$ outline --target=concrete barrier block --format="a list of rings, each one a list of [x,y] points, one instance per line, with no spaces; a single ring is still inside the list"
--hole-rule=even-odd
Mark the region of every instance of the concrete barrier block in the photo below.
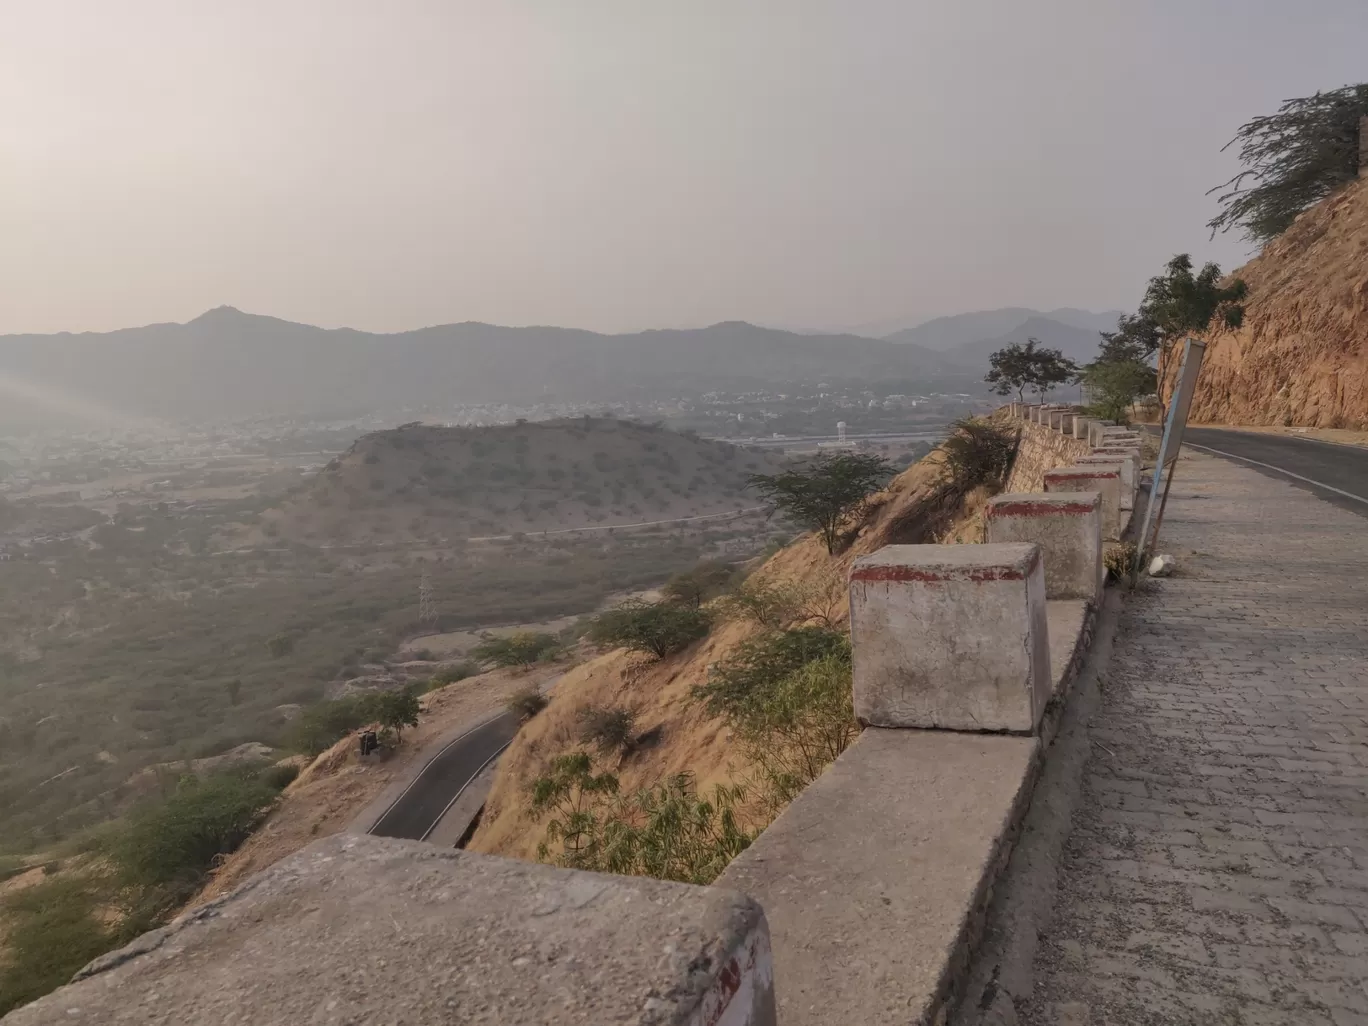
[[[1062,492],[1096,492],[1100,494],[1102,513],[1102,527],[1104,539],[1115,540],[1119,538],[1122,526],[1121,501],[1122,484],[1120,464],[1077,465],[1057,468],[1046,472],[1043,477],[1044,489],[1047,493]]]
[[[1120,508],[1124,510],[1133,509],[1133,501],[1138,479],[1138,458],[1128,454],[1095,453],[1077,458],[1074,463],[1081,466],[1114,466],[1119,468],[1121,475]]]
[[[345,834],[319,841],[263,872],[230,895],[91,964],[79,980],[7,1017],[16,1026],[143,1026],[151,1023],[286,1026],[307,1023],[435,1023],[540,1024],[575,1022],[620,1026],[669,1023],[775,1026],[769,929],[757,903],[735,892],[648,879],[586,873],[445,849],[414,842]]]
[[[1044,568],[1039,545],[1021,543],[977,545],[891,545],[855,561],[850,572],[850,612],[854,667],[854,704],[857,717],[866,724],[879,726],[1029,733],[1035,729],[1051,692]]]
[[[1102,538],[1102,520],[1100,496],[1095,492],[1078,493],[1056,492],[1047,494],[1021,493],[1000,495],[990,500],[986,510],[987,542],[992,543],[1026,542],[1039,545],[1044,563],[1046,599],[1080,599],[1095,602],[1103,585]]]
[[[1092,422],[1090,418],[1082,415],[1078,415],[1074,417],[1073,432],[1074,439],[1087,439],[1089,436],[1089,430]]]

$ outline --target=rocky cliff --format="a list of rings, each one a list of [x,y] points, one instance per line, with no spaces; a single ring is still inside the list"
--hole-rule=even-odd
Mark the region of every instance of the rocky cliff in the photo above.
[[[1330,428],[1368,427],[1368,180],[1361,179],[1302,214],[1283,235],[1269,243],[1261,254],[1236,272],[1251,288],[1242,328],[1212,335],[1192,412],[1194,422],[1302,426]]]

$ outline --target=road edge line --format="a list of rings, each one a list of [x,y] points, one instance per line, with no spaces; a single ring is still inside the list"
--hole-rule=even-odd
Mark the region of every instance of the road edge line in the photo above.
[[[1195,449],[1234,459],[1278,472],[1292,478],[1336,494],[1359,502],[1368,505],[1368,498],[1335,487],[1295,473],[1277,466],[1232,453],[1184,440],[1183,445]]]
[[[514,739],[510,739],[480,765],[477,769],[458,790],[433,823],[429,826],[418,840],[426,841],[467,788],[480,776],[488,766],[510,747]]]

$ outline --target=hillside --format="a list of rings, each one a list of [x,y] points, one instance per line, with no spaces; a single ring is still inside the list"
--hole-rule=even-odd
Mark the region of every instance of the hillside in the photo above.
[[[1193,420],[1216,423],[1344,428],[1368,428],[1368,180],[1361,179],[1303,213],[1283,235],[1270,242],[1259,256],[1234,273],[1249,284],[1243,327],[1212,336],[1191,414]]]
[[[448,542],[469,538],[598,527],[717,514],[755,506],[760,502],[747,484],[749,474],[773,471],[779,456],[628,421],[586,417],[488,427],[445,428],[415,424],[362,436],[350,449],[263,516],[260,531],[268,538],[324,543],[426,539]]]
[[[1081,364],[1098,358],[1100,339],[1098,330],[1072,326],[1044,316],[1031,316],[1012,329],[997,336],[959,345],[948,351],[947,355],[975,367],[988,368],[990,355],[1012,343],[1023,344],[1033,337],[1048,348],[1060,350],[1065,357]],[[1110,326],[1115,327],[1115,319]]]
[[[556,689],[548,708],[526,724],[499,763],[495,783],[470,849],[531,860],[546,828],[527,813],[528,789],[558,755],[576,749],[581,712],[591,707],[626,706],[636,711],[636,729],[655,739],[650,748],[630,755],[612,767],[625,792],[649,786],[670,775],[688,771],[695,775],[701,793],[709,793],[714,785],[745,779],[749,770],[723,721],[710,715],[690,694],[691,687],[706,680],[711,665],[733,657],[744,643],[762,630],[749,621],[719,623],[704,641],[666,660],[649,661],[620,649],[569,670]],[[964,496],[947,487],[939,461],[927,457],[904,471],[876,499],[876,505],[848,551],[832,557],[815,535],[807,534],[773,556],[756,573],[756,579],[778,586],[800,588],[807,597],[805,605],[841,626],[848,618],[846,575],[853,559],[892,543],[980,541],[979,510],[988,492],[979,488]]]
[[[928,349],[851,335],[803,335],[733,321],[693,330],[665,330],[613,335],[550,327],[504,327],[475,323],[451,324],[392,334],[320,328],[220,307],[184,324],[159,324],[104,333],[0,336],[0,422],[159,419],[200,422],[271,415],[295,417],[350,416],[372,411],[447,409],[455,402],[596,401],[644,395],[675,396],[716,390],[783,389],[804,385],[877,382],[896,392],[950,390],[973,381],[965,369]]]

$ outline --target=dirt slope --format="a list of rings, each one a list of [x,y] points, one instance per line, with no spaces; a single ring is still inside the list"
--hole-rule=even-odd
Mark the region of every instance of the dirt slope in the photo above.
[[[623,791],[633,791],[685,770],[694,772],[701,790],[745,776],[747,771],[722,722],[707,715],[688,695],[692,686],[706,679],[709,665],[726,658],[758,629],[742,622],[717,626],[706,640],[666,660],[650,662],[621,650],[606,654],[569,672],[560,682],[548,708],[525,726],[500,762],[496,780],[470,849],[532,860],[546,829],[526,813],[528,787],[547,771],[553,758],[579,747],[576,740],[578,712],[589,705],[625,705],[637,710],[637,729],[643,733],[659,729],[660,742],[633,755],[614,768]],[[891,543],[958,542],[980,541],[977,516],[986,492],[942,498],[942,472],[933,460],[922,460],[898,476],[878,498],[879,504],[849,550],[833,558],[815,536],[807,535],[773,556],[757,573],[777,581],[802,582],[815,593],[826,594],[832,619],[843,621],[849,616],[845,577],[852,560]]]
[[[773,471],[779,456],[628,421],[589,417],[479,428],[449,428],[415,424],[362,436],[348,451],[262,517],[262,523],[247,541],[254,544],[274,538],[316,543],[419,539],[446,540],[638,522],[722,513],[759,504],[747,483],[749,474]]]
[[[1249,283],[1250,295],[1242,328],[1212,336],[1192,412],[1193,420],[1215,423],[1343,428],[1368,428],[1368,180],[1360,180],[1302,214],[1284,234],[1267,245],[1262,254],[1234,273]]]

